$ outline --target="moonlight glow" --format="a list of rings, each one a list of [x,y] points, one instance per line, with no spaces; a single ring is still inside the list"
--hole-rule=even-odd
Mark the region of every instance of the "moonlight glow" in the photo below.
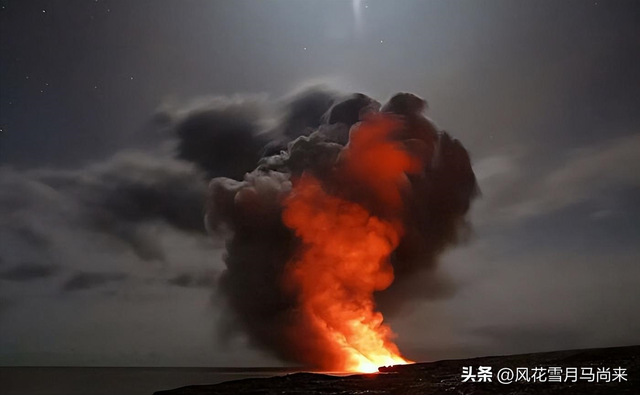
[[[362,10],[361,5],[362,1],[360,0],[353,0],[352,5],[353,5],[354,19],[354,23],[356,31],[358,35],[362,34]]]

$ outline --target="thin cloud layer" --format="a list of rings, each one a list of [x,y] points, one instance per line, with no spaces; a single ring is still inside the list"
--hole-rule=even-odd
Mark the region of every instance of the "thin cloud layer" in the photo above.
[[[93,289],[110,283],[122,281],[126,279],[127,275],[123,273],[114,273],[80,272],[75,274],[65,282],[62,288],[65,291],[76,291]]]
[[[59,268],[53,265],[36,263],[37,262],[21,262],[16,265],[5,270],[0,271],[0,279],[2,280],[22,282],[37,280],[50,277],[56,274]]]
[[[619,200],[626,194],[640,188],[640,174],[635,169],[635,164],[640,147],[640,134],[634,134],[567,151],[553,166],[540,169],[541,165],[534,162],[535,154],[514,156],[496,155],[479,161],[475,166],[484,185],[485,201],[480,202],[481,206],[498,219],[510,221],[524,221],[570,208],[579,205],[588,204],[605,209],[614,201]],[[618,204],[625,204],[622,200]]]

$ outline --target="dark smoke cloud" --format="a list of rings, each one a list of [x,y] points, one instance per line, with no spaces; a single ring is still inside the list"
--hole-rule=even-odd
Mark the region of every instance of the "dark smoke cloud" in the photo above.
[[[153,235],[146,232],[142,225],[156,221],[161,221],[180,231],[198,233],[205,233],[205,225],[202,219],[206,186],[201,176],[190,164],[167,158],[160,158],[139,152],[119,153],[108,161],[81,171],[44,171],[37,173],[38,181],[51,188],[73,198],[73,203],[79,209],[75,218],[79,225],[99,232],[108,234],[121,242],[129,245],[140,258],[145,260],[164,259],[164,253],[160,244],[155,241]]]
[[[119,282],[127,278],[126,273],[108,273],[86,272],[80,272],[75,274],[65,282],[62,288],[65,291],[74,291],[87,290],[103,286],[109,283]]]
[[[177,154],[178,158],[190,161],[201,167],[209,177],[225,176],[240,180],[245,173],[251,170],[260,157],[260,151],[268,141],[262,134],[260,113],[254,102],[239,101],[229,103],[216,103],[211,106],[194,110],[179,121],[175,127],[175,133],[178,138]]]
[[[300,330],[295,308],[296,296],[284,291],[281,283],[283,270],[299,246],[299,241],[282,222],[282,202],[302,173],[311,173],[337,194],[368,207],[374,214],[383,215],[386,209],[359,192],[357,185],[342,182],[336,166],[341,153],[348,142],[350,129],[368,113],[378,111],[387,112],[401,117],[405,125],[394,137],[408,149],[422,156],[426,164],[422,173],[409,178],[411,188],[405,197],[405,218],[406,234],[391,258],[397,278],[393,285],[375,297],[385,313],[396,310],[406,301],[415,298],[430,298],[450,294],[453,288],[449,282],[439,280],[434,271],[439,255],[447,248],[463,240],[469,229],[465,216],[478,189],[468,154],[461,143],[437,128],[424,114],[427,103],[413,94],[403,93],[394,96],[382,108],[378,102],[362,94],[334,98],[327,109],[323,100],[308,100],[309,104],[318,104],[317,111],[303,105],[306,114],[322,114],[319,121],[294,123],[300,128],[296,134],[288,125],[279,129],[287,131],[264,152],[254,171],[247,174],[242,181],[229,178],[215,178],[210,182],[207,221],[210,231],[227,228],[233,232],[227,243],[226,269],[221,275],[219,292],[231,310],[223,324],[224,334],[235,334],[239,325],[248,335],[253,344],[269,351],[282,359],[299,362],[304,351],[292,344],[285,334],[292,329]]]
[[[325,115],[323,116],[325,124],[343,124],[349,128],[359,121],[367,112],[376,111],[380,108],[380,103],[369,97],[360,93],[355,93],[357,94],[350,95],[335,103]]]
[[[293,140],[302,135],[309,135],[320,126],[323,116],[341,97],[337,92],[322,86],[311,86],[289,96],[275,104],[268,103],[261,97],[250,96],[229,98],[219,97],[208,100],[201,100],[184,108],[163,110],[156,115],[156,123],[169,130],[170,135],[177,138],[176,154],[177,158],[192,162],[204,170],[209,178],[222,176],[238,180],[242,179],[245,174],[255,169],[256,164],[261,157],[280,153]]]
[[[42,264],[34,262],[23,262],[7,270],[0,272],[0,279],[10,281],[16,281],[20,282],[36,280],[50,277],[56,274],[59,268],[56,266],[48,264]]]
[[[217,275],[216,273],[212,271],[201,273],[181,273],[170,279],[166,281],[170,285],[186,288],[213,288],[216,283]]]
[[[274,155],[278,155],[283,151],[287,151],[290,143],[297,138],[301,136],[307,136],[314,132],[322,123],[322,117],[341,96],[335,91],[326,88],[322,86],[312,86],[294,94],[281,101],[277,123],[271,130],[270,134],[271,140],[264,147],[261,152],[263,157],[270,157]],[[255,162],[251,169],[255,169]]]
[[[284,113],[283,118],[278,126],[280,130],[280,134],[290,139],[294,139],[302,135],[308,135],[320,126],[322,122],[322,117],[341,95],[336,92],[321,86],[314,86],[305,89],[284,100]]]
[[[65,290],[87,289],[120,277],[100,273],[135,273],[134,279],[142,283],[163,283],[189,267],[195,270],[210,264],[209,256],[214,247],[207,233],[203,218],[207,184],[202,173],[193,164],[157,154],[137,151],[118,152],[112,157],[76,170],[40,169],[21,171],[7,167],[0,167],[0,282],[13,282],[22,287],[36,286],[51,290],[60,286]],[[11,294],[16,287],[4,287],[7,294]],[[63,275],[66,283],[58,284],[58,277]],[[200,248],[186,255],[184,249]],[[69,273],[78,274],[68,280]]]

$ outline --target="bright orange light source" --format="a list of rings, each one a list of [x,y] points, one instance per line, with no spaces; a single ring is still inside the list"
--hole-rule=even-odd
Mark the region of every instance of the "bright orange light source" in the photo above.
[[[419,161],[391,139],[390,135],[398,124],[395,119],[379,116],[364,122],[354,133],[339,165],[344,169],[343,173],[360,183],[376,204],[384,207],[385,219],[373,215],[364,206],[326,192],[317,178],[306,174],[298,180],[285,204],[283,215],[284,223],[295,231],[302,244],[295,259],[288,265],[285,280],[288,286],[297,291],[300,314],[309,321],[304,324],[312,329],[322,350],[321,355],[314,355],[314,363],[329,370],[352,372],[377,372],[380,366],[411,363],[403,358],[393,340],[394,335],[390,327],[383,323],[383,315],[375,309],[374,292],[383,290],[390,286],[395,275],[388,258],[400,241],[403,230],[399,219],[402,207],[401,188],[406,178],[405,173],[418,171],[421,166]]]

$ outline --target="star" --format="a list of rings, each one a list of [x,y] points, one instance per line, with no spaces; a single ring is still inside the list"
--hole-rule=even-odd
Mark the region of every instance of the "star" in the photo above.
[[[380,40],[380,43],[383,43],[383,40]]]

